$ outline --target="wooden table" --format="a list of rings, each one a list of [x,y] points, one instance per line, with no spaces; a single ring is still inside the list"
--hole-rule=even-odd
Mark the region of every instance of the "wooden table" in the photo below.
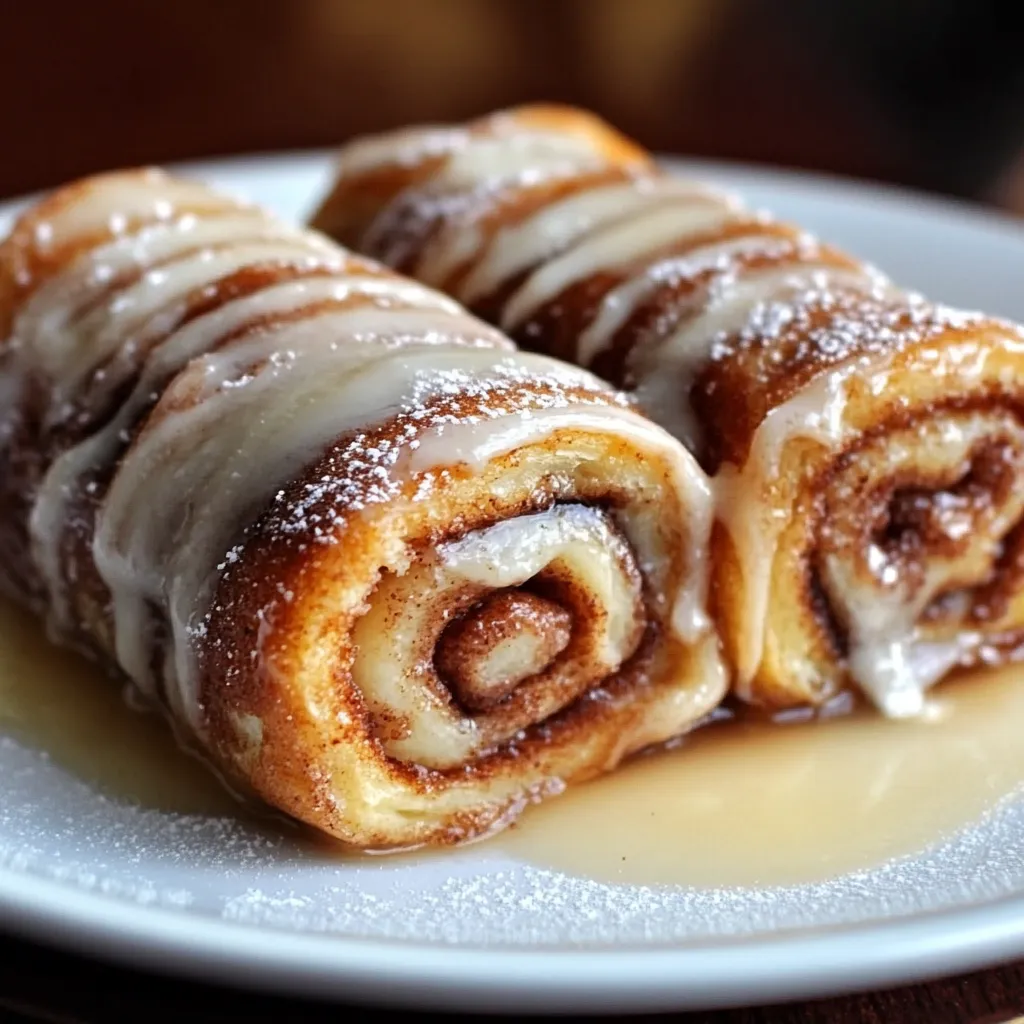
[[[305,1024],[336,1024],[340,1021],[400,1018],[440,1024],[451,1017],[440,1014],[403,1014],[260,995],[246,995],[228,989],[185,982],[96,963],[17,940],[0,938],[0,1021],[45,1021],[57,1024],[100,1024],[123,1021],[144,1021],[148,1024],[203,1024],[227,1020],[301,1021]],[[635,1020],[671,1020],[680,1024],[935,1024],[1003,1024],[1024,1019],[1024,962],[930,984],[833,1000],[754,1009],[671,1015]]]

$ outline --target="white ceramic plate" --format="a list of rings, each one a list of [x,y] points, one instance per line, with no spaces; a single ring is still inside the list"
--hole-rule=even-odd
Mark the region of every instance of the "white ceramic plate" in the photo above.
[[[1024,802],[1002,804],[997,814],[921,854],[821,884],[771,889],[704,889],[607,885],[521,864],[487,843],[439,857],[344,862],[291,837],[236,821],[147,810],[104,797],[32,745],[0,736],[0,922],[7,929],[111,959],[249,986],[367,1001],[490,1011],[617,1011],[734,1005],[884,986],[1024,955]],[[683,170],[724,184],[883,265],[894,278],[954,304],[974,306],[1024,320],[1024,228],[1009,220],[902,192],[813,177],[707,165],[687,165]],[[329,178],[328,161],[314,156],[224,162],[189,169],[219,186],[238,191],[296,218],[308,211]]]

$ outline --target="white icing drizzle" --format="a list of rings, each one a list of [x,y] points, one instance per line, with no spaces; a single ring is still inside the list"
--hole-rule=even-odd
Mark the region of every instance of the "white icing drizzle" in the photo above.
[[[173,327],[184,311],[181,300],[207,285],[246,267],[272,260],[310,267],[323,264],[323,259],[303,245],[269,241],[261,244],[236,244],[222,251],[208,250],[182,259],[179,266],[164,265],[146,272],[138,283],[119,292],[116,299],[109,307],[95,310],[64,333],[65,353],[52,353],[51,358],[65,355],[61,371],[53,377],[59,381],[53,396],[53,414],[62,419],[64,407],[89,371],[123,349],[125,343],[144,349],[148,339],[162,336]],[[57,337],[44,331],[39,337]],[[82,339],[77,346],[72,338]]]
[[[841,590],[837,590],[850,624],[850,671],[868,697],[890,718],[911,717],[924,711],[926,691],[982,643],[983,635],[976,631],[967,631],[942,640],[933,640],[916,624],[928,600],[910,598],[897,587],[863,587],[847,575]],[[832,579],[846,575],[836,558],[828,566]],[[922,588],[923,597],[930,597],[934,588]]]
[[[47,212],[47,216],[36,225],[33,240],[37,252],[44,256],[70,243],[104,232],[117,236],[129,232],[136,221],[150,222],[171,221],[183,211],[203,211],[222,210],[229,205],[240,209],[240,204],[215,193],[200,184],[168,176],[157,170],[147,170],[133,175],[111,174],[90,179],[67,201]]]
[[[162,386],[190,360],[209,351],[218,341],[265,317],[284,316],[310,309],[311,305],[333,301],[338,303],[362,296],[376,301],[369,309],[354,309],[342,314],[326,312],[280,329],[260,331],[258,344],[272,356],[271,344],[290,346],[310,334],[328,334],[338,327],[367,338],[410,329],[408,307],[418,306],[454,317],[462,315],[455,304],[430,290],[403,280],[336,277],[284,283],[232,302],[192,322],[170,336],[149,354],[133,392],[105,427],[61,454],[51,465],[37,493],[29,526],[35,559],[51,596],[50,627],[58,636],[70,627],[70,612],[58,542],[77,484],[90,470],[108,463],[123,445],[131,427]],[[425,344],[449,342],[459,338],[456,323],[450,333],[426,332],[421,340]],[[465,339],[465,343],[500,347],[500,336]],[[252,352],[254,360],[262,353]]]
[[[695,315],[686,319],[678,329],[667,337],[650,337],[632,349],[627,360],[630,372],[636,381],[635,394],[644,410],[692,450],[698,449],[702,441],[700,428],[689,401],[689,394],[697,375],[711,357],[716,343],[740,333],[759,309],[775,305],[780,309],[812,299],[817,295],[839,288],[870,291],[875,285],[858,272],[833,268],[824,264],[809,264],[736,273],[713,286]],[[800,423],[787,415],[784,420],[800,430]]]
[[[622,266],[651,254],[688,236],[719,229],[734,215],[733,210],[717,199],[695,194],[685,197],[675,197],[654,208],[646,207],[634,216],[611,224],[588,235],[555,258],[539,267],[510,298],[502,311],[501,324],[507,330],[513,330],[531,315],[574,284],[587,280],[596,273]]]
[[[444,190],[495,188],[512,181],[522,184],[528,184],[579,173],[603,163],[588,139],[579,135],[537,130],[496,135],[480,134],[469,136],[462,145],[455,149],[428,181],[428,187]]]
[[[468,208],[460,209],[460,216],[447,218],[428,239],[414,269],[416,277],[430,285],[442,285],[453,271],[477,256],[485,237],[476,222],[478,216],[490,209],[494,193],[510,185],[523,187],[559,178],[574,177],[584,171],[600,166],[600,160],[582,138],[572,135],[532,132],[497,136],[480,134],[467,137],[425,181],[417,183],[414,192],[444,205],[448,196],[461,196]],[[371,226],[368,237],[372,237],[375,228]]]
[[[130,344],[135,348],[171,329],[183,310],[180,303],[187,296],[241,268],[264,261],[314,262],[337,261],[337,251],[322,237],[282,225],[255,211],[242,215],[229,206],[228,215],[199,218],[191,213],[153,225],[85,253],[67,269],[41,285],[19,312],[12,329],[33,369],[44,373],[52,382],[48,424],[66,417],[66,403],[90,372]]]
[[[457,297],[468,306],[492,293],[518,273],[535,266],[564,250],[589,233],[611,222],[623,220],[672,196],[704,195],[704,191],[692,185],[671,179],[642,179],[588,188],[546,205],[520,222],[501,227],[457,288]]]
[[[384,167],[415,168],[433,158],[443,156],[466,144],[469,134],[466,129],[450,126],[418,126],[390,133],[359,138],[347,144],[339,154],[336,165],[337,175],[342,178],[357,178],[369,173],[379,172]]]
[[[286,236],[284,226],[271,223],[256,211],[239,211],[228,206],[223,213],[200,218],[191,213],[148,225],[138,232],[118,237],[109,243],[86,252],[54,278],[42,283],[18,312],[14,333],[25,338],[38,354],[38,359],[48,373],[57,373],[76,346],[71,330],[85,310],[102,299],[104,294],[126,278],[166,259],[228,242],[237,243],[244,231],[251,239],[296,237],[294,230]]]
[[[367,227],[359,245],[394,264],[401,264],[411,251],[418,251],[417,277],[430,284],[443,285],[449,274],[476,255],[485,238],[478,219],[493,207],[494,196],[509,188],[517,189],[560,179],[571,179],[604,163],[582,136],[539,130],[502,133],[499,124],[491,124],[491,131],[465,133],[433,167],[421,165],[413,183],[397,194],[397,216],[389,205]],[[396,166],[384,147],[382,166]]]
[[[755,434],[750,453],[742,469],[729,465],[723,466],[712,480],[717,517],[729,531],[742,570],[744,619],[747,624],[738,647],[734,689],[746,701],[754,698],[751,684],[763,656],[768,605],[779,535],[790,518],[787,510],[773,516],[767,509],[766,496],[779,475],[780,461],[786,446],[795,438],[808,438],[834,450],[848,434],[845,421],[846,383],[860,367],[845,367],[818,378],[815,382],[769,412]]]
[[[787,241],[774,236],[749,235],[696,248],[686,253],[659,259],[612,289],[604,296],[596,315],[577,340],[576,361],[588,367],[610,344],[616,334],[635,313],[637,309],[663,285],[694,280],[702,274],[712,271],[724,273],[732,269],[732,258],[739,255],[767,254],[788,245]]]
[[[115,388],[137,375],[133,390],[99,426],[54,460],[38,491],[30,523],[33,556],[50,596],[52,628],[66,634],[73,620],[61,546],[74,503],[88,493],[89,474],[121,458],[98,508],[91,554],[109,594],[117,660],[136,684],[151,695],[162,691],[178,720],[199,734],[203,728],[195,665],[196,639],[204,634],[211,597],[245,525],[273,506],[275,496],[335,443],[403,415],[423,419],[361,500],[388,500],[394,481],[460,464],[479,469],[497,454],[543,441],[563,429],[616,433],[663,461],[690,517],[693,551],[687,577],[669,599],[678,636],[696,640],[709,628],[704,611],[707,539],[712,511],[710,490],[696,463],[655,426],[621,404],[572,404],[561,388],[608,393],[596,377],[545,357],[517,353],[505,337],[466,315],[455,303],[417,284],[369,271],[318,235],[283,227],[269,217],[196,188],[168,188],[162,175],[123,175],[130,210],[120,211],[115,180],[83,190],[42,233],[55,252],[79,244],[114,223],[116,236],[52,270],[21,310],[11,380],[30,377],[46,382],[53,393],[51,420],[71,416],[83,387],[113,396]],[[246,266],[294,264],[305,272],[224,301],[182,323],[191,303]],[[643,572],[674,553],[660,550],[641,509],[624,529]],[[430,402],[467,393],[487,395],[498,394],[482,415],[430,419]],[[529,411],[508,411],[500,389],[539,384],[551,388],[551,401]],[[603,569],[601,532],[588,531],[584,546],[597,589],[619,586]],[[488,544],[472,534],[445,564],[454,573],[478,555]],[[153,623],[169,628],[164,665],[154,665]],[[533,519],[521,517],[508,526],[528,550]],[[554,511],[547,521],[571,525],[573,514]],[[613,621],[608,664],[616,661]]]

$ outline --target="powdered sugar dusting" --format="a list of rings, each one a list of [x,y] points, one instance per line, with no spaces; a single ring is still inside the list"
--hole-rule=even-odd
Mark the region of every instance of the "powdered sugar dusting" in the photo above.
[[[609,393],[598,380],[573,369],[549,363],[542,368],[512,357],[497,360],[484,375],[464,368],[426,369],[416,375],[385,436],[373,431],[360,431],[327,456],[324,473],[316,482],[304,483],[295,495],[279,490],[270,517],[269,530],[284,535],[304,535],[311,530],[320,543],[335,543],[330,527],[342,525],[342,514],[394,499],[405,482],[405,473],[395,471],[419,447],[424,434],[443,436],[447,428],[463,429],[517,416],[525,419],[542,410],[580,405],[580,392],[590,392],[601,404],[629,408],[631,403],[623,395]],[[416,497],[423,498],[429,493],[431,474],[426,473]],[[225,564],[238,558],[237,551],[229,554]]]
[[[950,330],[963,330],[987,318],[977,312],[956,310],[929,302],[919,295],[892,296],[884,282],[875,282],[868,291],[830,287],[826,280],[813,281],[809,287],[757,303],[751,310],[747,321],[739,331],[720,334],[714,339],[711,350],[711,360],[722,361],[751,348],[772,349],[775,356],[789,365],[824,359],[830,364],[857,357],[884,356],[913,345],[922,345]]]
[[[613,947],[703,942],[714,938],[855,923],[965,905],[1024,892],[1024,859],[1019,838],[1024,832],[1024,800],[1011,798],[986,819],[921,854],[819,884],[778,888],[707,889],[605,884],[518,863],[486,844],[440,855],[353,859],[270,824],[266,829],[250,820],[167,814],[126,805],[99,795],[34,752],[9,739],[0,739],[0,763],[8,793],[0,812],[0,898],[24,877],[45,878],[60,886],[102,894],[112,900],[168,908],[200,918],[219,918],[246,926],[407,942],[469,946]]]

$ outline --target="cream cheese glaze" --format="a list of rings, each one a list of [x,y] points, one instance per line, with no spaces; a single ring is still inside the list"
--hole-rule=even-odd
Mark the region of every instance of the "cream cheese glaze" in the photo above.
[[[706,194],[705,189],[671,179],[653,182],[633,181],[596,187],[573,193],[540,209],[520,222],[501,227],[458,286],[459,299],[468,305],[492,293],[506,281],[566,249],[578,239],[612,222],[622,220],[669,199],[682,198],[698,198]],[[416,267],[417,276],[443,284],[443,271],[424,259]]]
[[[96,422],[53,460],[34,495],[30,526],[33,556],[49,599],[51,632],[65,637],[74,626],[63,535],[80,495],[92,493],[92,474],[118,460],[97,515],[91,555],[108,591],[117,661],[142,690],[167,700],[176,717],[198,735],[204,728],[195,657],[215,588],[230,559],[239,524],[250,521],[333,442],[406,412],[413,416],[436,398],[534,380],[550,381],[554,396],[548,407],[509,413],[496,401],[492,415],[427,423],[399,456],[401,471],[425,475],[452,465],[479,471],[495,457],[575,428],[621,435],[666,459],[680,500],[694,511],[692,568],[677,592],[652,598],[669,602],[680,641],[696,641],[710,626],[703,608],[711,494],[701,471],[653,425],[619,402],[571,409],[557,397],[559,387],[605,392],[597,378],[542,356],[517,353],[509,341],[437,293],[354,260],[319,234],[290,227],[257,210],[155,174],[140,174],[117,185],[102,179],[35,226],[41,260],[72,254],[55,268],[26,270],[23,283],[31,292],[13,321],[4,382],[14,390],[44,383],[46,429],[77,422],[83,407]],[[592,641],[611,672],[629,656],[637,639],[631,626],[638,582],[615,552],[628,543],[643,569],[665,554],[640,514],[626,525],[582,506],[555,507],[550,512],[511,520],[442,548],[421,570],[492,589],[532,577],[551,562],[567,561],[599,605],[611,601],[610,619]],[[394,741],[394,755],[453,765],[502,735],[476,736],[465,724],[440,711],[413,740]],[[200,308],[223,282],[264,265],[291,267],[296,276]],[[522,555],[514,572],[485,557],[498,534]],[[167,622],[170,636],[163,665],[153,662],[153,622]],[[395,679],[366,682],[371,700],[401,699]],[[558,166],[564,146],[524,148],[524,166],[548,150]],[[492,166],[485,153],[469,163],[467,173]],[[89,241],[104,229],[115,237],[96,246]]]
[[[538,309],[576,283],[587,279],[598,271],[621,266],[650,255],[686,234],[696,234],[722,227],[732,213],[712,198],[695,193],[678,199],[667,197],[653,209],[649,207],[621,221],[617,221],[596,230],[563,253],[538,268],[510,298],[502,313],[502,327],[511,331]]]
[[[757,431],[751,454],[742,469],[729,464],[722,467],[712,481],[717,519],[726,526],[742,567],[743,604],[750,624],[737,649],[735,689],[743,699],[754,700],[751,684],[764,653],[765,627],[779,537],[788,515],[768,513],[763,497],[778,478],[781,456],[787,443],[796,438],[808,438],[829,449],[837,446],[848,434],[844,419],[845,385],[850,372],[834,371],[769,413]],[[868,691],[881,710],[890,711],[887,695],[882,686],[874,686]],[[858,684],[865,685],[861,674],[857,674]]]

